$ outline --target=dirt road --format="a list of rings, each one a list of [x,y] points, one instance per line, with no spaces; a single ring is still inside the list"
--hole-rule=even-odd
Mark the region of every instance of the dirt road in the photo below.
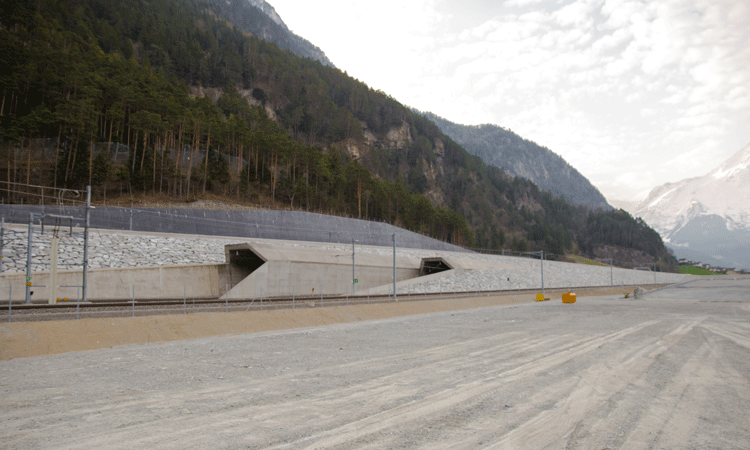
[[[546,448],[701,448],[746,449],[750,447],[750,280],[728,280],[702,281],[649,293],[641,301],[613,296],[579,298],[578,303],[542,302],[435,313],[301,329],[132,346],[0,362],[0,448],[177,448],[322,448],[441,448],[541,449]]]

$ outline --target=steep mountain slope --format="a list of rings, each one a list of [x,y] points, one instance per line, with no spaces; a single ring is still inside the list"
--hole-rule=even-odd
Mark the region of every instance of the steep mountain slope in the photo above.
[[[216,194],[256,205],[340,214],[389,223],[462,246],[523,252],[542,250],[559,255],[570,252],[593,254],[604,244],[634,249],[655,260],[663,257],[666,250],[657,233],[626,214],[615,211],[596,211],[573,205],[521,177],[514,177],[470,154],[423,115],[416,114],[385,93],[373,89],[337,69],[293,54],[242,30],[217,6],[191,0],[16,0],[0,18],[0,65],[10,69],[0,73],[0,84],[5,87],[0,115],[0,172],[9,183],[27,184],[41,179],[45,186],[78,189],[91,184],[95,199],[158,194],[185,201]],[[2,198],[6,203],[37,202],[38,198],[16,191]]]
[[[683,256],[726,267],[750,268],[750,143],[706,175],[665,184],[654,189],[637,207],[635,212],[659,232],[665,242],[672,246],[678,256]]]
[[[558,196],[565,198],[568,202],[593,208],[600,208],[606,211],[613,209],[599,191],[584,176],[557,154],[546,148],[522,138],[511,131],[489,124],[470,126],[456,124],[431,113],[424,114],[436,123],[444,133],[456,141],[470,153],[479,157],[486,163],[503,169],[506,173],[528,179],[543,190],[547,190]]]
[[[291,51],[295,55],[316,60],[327,66],[334,66],[322,50],[306,40],[291,32],[272,6],[263,0],[201,0],[216,7],[233,23],[238,26],[241,30],[273,43],[282,49]]]

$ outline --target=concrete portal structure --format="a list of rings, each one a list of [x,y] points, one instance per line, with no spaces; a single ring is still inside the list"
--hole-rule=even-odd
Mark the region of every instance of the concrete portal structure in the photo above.
[[[239,280],[226,295],[233,299],[245,299],[263,296],[270,297],[298,295],[351,295],[353,283],[352,274],[352,252],[347,251],[297,246],[286,246],[243,243],[225,246],[226,261],[229,265],[230,279]],[[381,255],[357,252],[355,260],[356,294],[359,296],[378,293],[392,292],[393,274],[393,255]],[[422,259],[416,258],[400,257],[396,256],[396,281],[401,282],[419,277],[422,269]]]

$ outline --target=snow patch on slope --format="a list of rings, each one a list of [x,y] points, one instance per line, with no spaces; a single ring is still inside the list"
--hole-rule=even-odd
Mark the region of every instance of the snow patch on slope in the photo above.
[[[648,196],[635,207],[634,215],[639,216],[659,233],[664,241],[672,246],[693,248],[710,241],[728,251],[733,249],[744,248],[750,241],[747,237],[750,232],[750,143],[706,175],[665,184],[654,188]],[[715,257],[717,252],[712,252],[708,256]]]

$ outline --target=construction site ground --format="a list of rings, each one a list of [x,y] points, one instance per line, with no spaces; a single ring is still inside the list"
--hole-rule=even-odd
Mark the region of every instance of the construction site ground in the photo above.
[[[205,448],[431,448],[701,448],[750,449],[750,316],[750,279],[709,277],[649,292],[639,299],[625,298],[619,290],[594,292],[572,304],[562,304],[559,295],[546,302],[533,302],[529,295],[238,313],[219,313],[69,321],[11,323],[0,326],[0,447],[17,449],[130,448],[200,449]]]

